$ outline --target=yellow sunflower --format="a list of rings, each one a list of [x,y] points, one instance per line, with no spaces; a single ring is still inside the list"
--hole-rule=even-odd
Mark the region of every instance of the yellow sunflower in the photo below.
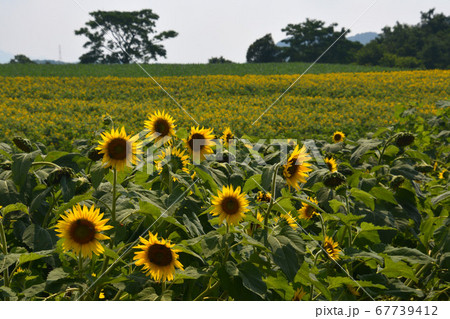
[[[324,158],[326,159],[324,160],[327,165],[328,169],[332,172],[338,171],[337,170],[337,164],[335,160],[331,157],[326,157],[328,158]]]
[[[271,198],[271,195],[268,191],[267,193],[265,192],[259,191],[257,195],[256,201],[257,200],[259,202],[270,202]]]
[[[445,179],[447,174],[445,173],[447,173],[447,169],[443,169],[440,173],[439,171],[438,178],[441,179]]]
[[[191,130],[189,136],[186,141],[186,144],[190,154],[192,154],[194,157],[199,155],[201,160],[205,159],[205,154],[212,154],[214,151],[210,148],[215,144],[213,140],[214,136],[212,130],[213,129],[206,129],[202,127],[201,130],[199,126],[196,127],[191,127]]]
[[[90,208],[84,206],[76,205],[63,216],[56,226],[56,231],[60,233],[58,236],[64,239],[62,244],[64,251],[72,250],[77,254],[81,253],[82,257],[92,257],[92,253],[98,255],[104,252],[104,248],[99,241],[100,240],[110,239],[109,237],[99,232],[108,230],[114,227],[105,224],[110,220],[108,219],[102,219],[104,214],[100,213],[100,209],[96,209],[93,204]]]
[[[172,147],[162,151],[155,163],[156,168],[160,173],[163,169],[164,165],[170,164],[172,172],[176,173],[179,169],[180,170],[188,174],[190,173],[188,168],[189,164],[189,156],[185,154],[185,150],[181,151],[179,149]],[[176,181],[176,179],[174,176],[173,180]]]
[[[291,215],[290,213],[285,213],[287,214],[281,214],[280,216],[281,220],[284,220],[290,227],[294,229],[298,228],[298,225],[295,220]],[[275,222],[277,223],[279,219],[277,218],[275,218]]]
[[[223,136],[222,134],[221,138],[224,142],[224,145],[229,145],[230,141],[230,140],[234,139],[234,135],[229,127],[227,127],[223,132]]]
[[[100,151],[99,154],[103,154],[102,164],[106,167],[110,167],[114,168],[118,171],[122,170],[127,165],[136,165],[139,160],[136,155],[142,154],[142,142],[138,142],[138,134],[132,137],[127,135],[124,127],[120,130],[111,129],[111,133],[106,132],[101,135],[103,141],[99,141],[99,145],[96,149]]]
[[[164,111],[160,112],[161,111],[156,111],[144,122],[144,126],[150,131],[146,136],[148,139],[158,141],[164,139],[170,138],[175,135],[175,130],[176,125],[174,125],[174,119],[168,114]]]
[[[309,155],[306,151],[306,147],[304,145],[300,150],[298,144],[292,153],[289,158],[286,165],[283,166],[283,175],[288,185],[298,190],[300,189],[299,183],[306,183],[307,172],[313,171],[308,167],[312,164],[306,162],[311,159]]]
[[[298,210],[298,218],[301,219],[309,220],[310,219],[314,216],[317,215],[319,215],[314,207],[306,203],[302,203],[303,207]],[[308,196],[308,200],[313,203],[317,205],[318,205],[318,201],[316,199],[309,197]]]
[[[338,143],[344,141],[345,137],[345,134],[343,132],[338,131],[334,132],[334,133],[332,137],[332,139],[334,143]]]
[[[234,191],[233,186],[223,186],[222,191],[218,190],[218,196],[213,196],[211,202],[215,206],[211,212],[212,216],[218,216],[221,223],[224,219],[229,224],[238,224],[245,215],[244,213],[250,209],[247,208],[248,204],[248,201],[245,197],[246,193],[241,193],[241,188],[237,187]]]
[[[297,288],[295,292],[294,293],[294,298],[293,296],[292,301],[301,301],[306,294],[306,291],[305,293],[302,286],[301,288]]]
[[[136,252],[133,260],[136,260],[136,266],[144,266],[142,270],[146,273],[147,277],[149,274],[154,280],[159,282],[164,281],[172,281],[174,277],[175,269],[176,268],[183,270],[183,265],[178,260],[178,253],[181,250],[173,249],[174,244],[171,244],[170,241],[164,239],[158,240],[157,237],[158,233],[154,235],[149,231],[149,240],[140,237],[140,242],[143,244],[133,247],[141,250]]]
[[[334,242],[332,238],[327,236],[326,235],[325,240],[323,246],[323,247],[331,259],[336,260],[340,259],[339,254],[341,250],[338,248],[338,242]]]

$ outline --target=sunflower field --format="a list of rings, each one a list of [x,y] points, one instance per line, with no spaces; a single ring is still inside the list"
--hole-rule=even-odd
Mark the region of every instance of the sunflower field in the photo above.
[[[298,75],[245,75],[171,76],[157,78],[164,91],[149,78],[103,77],[0,77],[0,141],[10,140],[17,135],[39,142],[53,149],[71,150],[73,141],[80,138],[93,139],[97,129],[98,119],[107,114],[113,116],[115,121],[123,124],[128,131],[136,133],[142,129],[143,119],[155,109],[164,109],[174,116],[183,128],[194,124],[185,111],[201,125],[220,131],[229,126],[239,135],[245,134],[267,138],[295,138],[299,139],[316,138],[332,134],[335,127],[343,130],[352,138],[356,139],[363,136],[368,131],[393,124],[395,107],[399,105],[415,106],[421,114],[436,114],[436,101],[449,99],[450,85],[450,70],[433,70],[426,71],[305,74],[273,107],[269,107],[298,77]],[[269,108],[262,118],[257,117]]]
[[[437,97],[448,94],[448,71],[428,71],[384,74],[309,76],[252,128],[247,119],[262,112],[261,100],[272,101],[278,90],[292,80],[290,76],[244,77],[237,79],[228,76],[163,79],[163,83],[204,126],[193,126],[159,89],[148,88],[144,79],[119,80],[115,78],[100,79],[36,78],[2,78],[0,111],[1,127],[12,141],[0,144],[0,300],[392,300],[448,300],[450,291],[449,182],[449,102],[434,103]],[[290,139],[280,140],[280,134],[293,138],[317,134],[323,136],[301,142]],[[257,130],[279,140],[261,142]],[[112,115],[99,125],[95,119],[106,111]],[[147,112],[148,99],[158,106],[160,111]],[[227,129],[223,122],[227,117],[235,121]],[[74,149],[62,150],[75,140]],[[391,97],[385,95],[386,87],[393,91]],[[408,101],[420,101],[412,109]],[[378,127],[370,133],[363,133],[371,127]],[[9,137],[19,132],[27,136]]]

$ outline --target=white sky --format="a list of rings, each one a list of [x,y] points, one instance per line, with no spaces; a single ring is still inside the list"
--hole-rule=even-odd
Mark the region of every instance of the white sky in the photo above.
[[[22,0],[0,0],[0,50],[12,54],[22,53],[32,58],[58,59],[58,46],[61,45],[63,61],[72,62],[78,61],[78,57],[87,51],[81,47],[87,38],[74,35],[74,30],[79,29],[89,18],[88,12],[98,10],[111,10],[128,11],[150,8],[160,16],[157,25],[157,31],[170,30],[178,31],[179,36],[164,42],[168,53],[166,58],[157,61],[163,63],[205,63],[211,56],[222,56],[236,62],[244,62],[247,49],[252,42],[268,33],[272,33],[275,42],[282,40],[284,35],[281,31],[287,24],[304,22],[307,17],[323,20],[327,23],[338,22],[338,28],[348,27],[375,1],[375,5],[364,14],[351,28],[351,35],[368,31],[379,32],[386,25],[393,26],[397,20],[402,23],[415,24],[420,21],[420,12],[434,7],[438,11],[450,15],[450,0],[253,0]]]

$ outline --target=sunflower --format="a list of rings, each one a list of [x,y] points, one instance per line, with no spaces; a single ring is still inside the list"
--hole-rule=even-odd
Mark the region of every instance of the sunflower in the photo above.
[[[334,143],[338,143],[344,141],[345,137],[345,134],[343,132],[338,131],[334,132],[334,133],[332,137],[332,139]]]
[[[337,260],[340,258],[339,255],[339,254],[341,250],[337,248],[338,246],[338,242],[334,242],[332,238],[327,236],[326,235],[325,240],[323,246],[329,257],[333,259],[333,260]]]
[[[229,127],[227,127],[223,132],[223,136],[222,134],[221,138],[224,142],[225,145],[229,145],[230,141],[230,140],[234,139],[234,135]]]
[[[62,244],[64,251],[72,250],[77,254],[81,253],[82,257],[92,257],[92,253],[98,255],[104,251],[104,249],[99,240],[109,239],[109,237],[99,232],[108,230],[114,227],[105,224],[110,220],[108,219],[102,219],[104,214],[100,214],[100,208],[96,209],[93,204],[90,208],[86,206],[75,205],[56,225],[56,231],[61,233],[57,235],[63,239],[63,244]]]
[[[306,294],[306,291],[305,293],[302,286],[301,288],[297,288],[295,292],[294,293],[294,298],[293,296],[292,301],[301,301]]]
[[[156,168],[160,173],[163,169],[163,166],[170,164],[173,173],[175,173],[180,170],[188,174],[190,173],[188,167],[189,163],[189,159],[188,155],[186,155],[184,150],[182,151],[174,147],[170,147],[162,151],[158,157],[159,159],[155,161]],[[176,181],[176,179],[174,176],[173,180]]]
[[[164,281],[170,281],[174,279],[175,267],[183,270],[183,265],[178,260],[178,254],[179,250],[171,248],[175,245],[170,243],[170,241],[164,239],[158,240],[157,237],[158,233],[154,235],[149,231],[149,240],[140,237],[140,241],[143,245],[138,245],[133,248],[142,250],[135,252],[134,260],[136,260],[136,266],[144,266],[142,270],[145,272],[147,276],[150,275],[154,280],[159,282]]]
[[[446,177],[447,175],[448,177],[447,172],[448,172],[447,169],[443,169],[440,173],[439,171],[438,178],[441,179],[445,179]]]
[[[308,167],[312,164],[306,162],[311,159],[309,155],[306,151],[306,147],[304,146],[300,149],[297,145],[292,153],[289,158],[286,165],[283,166],[283,174],[289,186],[294,188],[298,190],[300,189],[299,182],[304,183],[306,182],[307,172],[311,171],[313,170]]]
[[[138,138],[138,135],[131,137],[131,135],[127,136],[124,126],[120,131],[112,128],[111,133],[106,132],[101,135],[103,141],[99,141],[99,145],[96,149],[100,151],[99,153],[104,155],[103,156],[102,162],[105,167],[111,167],[119,171],[123,169],[125,165],[136,165],[139,160],[136,155],[142,154],[142,142],[137,142]]]
[[[319,215],[314,207],[306,203],[303,203],[303,207],[298,210],[299,215],[298,216],[299,219],[303,219],[307,220],[311,219],[314,215]],[[317,205],[318,205],[318,201],[316,199],[309,197],[308,196],[308,200],[313,203]]]
[[[328,158],[324,158],[326,159],[324,160],[327,165],[328,169],[332,172],[338,171],[337,170],[337,165],[336,160],[331,157],[326,157]]]
[[[293,229],[299,228],[298,227],[298,225],[295,220],[291,215],[290,213],[285,213],[287,214],[281,214],[280,216],[281,220],[283,220]],[[278,218],[276,218],[275,221],[278,222]]]
[[[205,154],[209,154],[213,153],[211,146],[215,145],[214,140],[213,142],[214,137],[212,129],[206,129],[202,127],[201,130],[198,125],[197,127],[191,127],[191,131],[186,141],[186,144],[190,153],[194,155],[194,157],[200,155],[201,160],[205,159]],[[198,141],[194,144],[194,141]],[[199,147],[199,149],[193,149]]]
[[[161,111],[155,111],[144,123],[144,127],[151,131],[146,135],[146,138],[157,141],[164,139],[170,138],[175,135],[174,129],[177,125],[174,125],[174,119],[168,114],[164,111],[160,112]]]
[[[233,186],[223,186],[222,191],[218,190],[218,196],[213,196],[211,202],[214,206],[214,207],[211,213],[214,216],[218,216],[221,223],[224,219],[229,224],[238,224],[243,217],[245,212],[250,209],[247,209],[248,201],[245,197],[245,193],[241,193],[241,188],[237,187],[234,191]]]
[[[257,195],[256,201],[257,200],[259,202],[270,202],[271,198],[271,193],[267,192],[268,193],[260,191],[259,191]]]

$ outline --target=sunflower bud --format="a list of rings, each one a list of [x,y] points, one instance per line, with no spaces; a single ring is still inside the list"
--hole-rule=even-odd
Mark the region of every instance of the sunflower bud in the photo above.
[[[259,191],[257,195],[256,200],[259,202],[270,202],[271,198],[271,194],[269,193],[264,193],[266,192]]]
[[[428,173],[433,171],[433,166],[426,164],[420,164],[415,166],[415,170],[422,173]]]
[[[91,184],[87,178],[85,177],[79,177],[74,179],[75,183],[76,181],[76,186],[75,193],[76,195],[80,195],[85,193],[90,189],[91,185]]]
[[[26,153],[30,153],[32,150],[32,145],[30,141],[28,139],[16,136],[16,137],[13,138],[13,141],[16,146],[17,147],[21,150]]]
[[[400,176],[395,176],[392,180],[390,184],[391,188],[395,190],[399,188],[403,183],[405,180],[405,178],[403,176],[399,175]]]
[[[89,150],[88,155],[87,155],[90,160],[96,162],[94,161],[98,161],[103,158],[103,154],[100,154],[100,151],[95,148],[97,147],[94,147]]]
[[[63,176],[65,176],[71,178],[75,175],[72,169],[68,167],[64,167],[56,169],[49,174],[46,180],[46,184],[49,185],[58,185],[60,182]]]
[[[399,147],[405,147],[412,144],[414,142],[415,138],[415,137],[412,133],[406,132],[399,132],[401,133],[397,133],[395,139],[395,145]]]
[[[111,117],[112,116],[106,115],[103,118],[103,124],[106,125],[112,125],[113,123],[113,121]]]
[[[326,174],[323,178],[323,182],[325,186],[332,188],[336,187],[346,182],[346,178],[342,173],[335,171],[337,172],[331,172]]]

